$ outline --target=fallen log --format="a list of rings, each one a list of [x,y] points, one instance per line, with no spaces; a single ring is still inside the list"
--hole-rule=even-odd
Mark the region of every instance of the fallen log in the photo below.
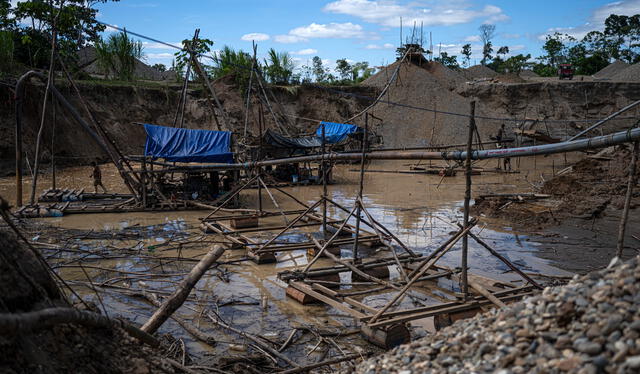
[[[219,245],[214,245],[212,250],[200,260],[182,282],[178,288],[161,306],[140,329],[150,334],[155,333],[160,326],[183,304],[193,288],[203,275],[219,258],[224,253],[225,248]]]

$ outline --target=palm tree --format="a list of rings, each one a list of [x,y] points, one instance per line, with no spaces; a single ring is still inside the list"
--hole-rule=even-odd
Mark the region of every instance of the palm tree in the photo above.
[[[135,65],[137,59],[143,58],[143,50],[142,43],[129,38],[125,31],[117,34],[111,34],[106,41],[102,39],[98,40],[95,45],[97,55],[98,63],[104,72],[106,76],[112,76],[122,80],[130,81],[134,79]]]
[[[286,52],[278,52],[271,48],[268,52],[268,57],[265,61],[265,70],[267,77],[272,84],[289,84],[292,76],[295,65],[289,54]]]

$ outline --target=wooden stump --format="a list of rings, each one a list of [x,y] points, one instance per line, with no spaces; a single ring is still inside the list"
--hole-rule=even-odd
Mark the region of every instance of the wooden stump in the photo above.
[[[273,263],[277,262],[277,260],[274,254],[275,253],[270,252],[262,253],[258,253],[248,250],[247,253],[247,257],[249,257],[254,263],[259,264],[264,264]]]
[[[411,341],[410,333],[406,325],[402,323],[387,326],[380,328],[371,328],[365,324],[361,327],[361,331],[368,341],[384,349],[392,349],[400,345],[408,343]]]
[[[249,216],[247,217],[241,217],[231,218],[230,222],[230,226],[235,229],[249,228],[258,227],[259,225],[259,218],[255,216]]]
[[[293,299],[303,305],[305,305],[315,303],[319,303],[319,300],[315,299],[314,297],[310,296],[303,292],[289,285],[286,289],[286,296],[287,296]]]

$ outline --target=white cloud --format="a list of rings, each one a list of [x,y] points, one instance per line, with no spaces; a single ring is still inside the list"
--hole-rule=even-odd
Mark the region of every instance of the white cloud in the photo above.
[[[313,38],[340,38],[345,39],[349,38],[370,39],[376,39],[379,37],[374,33],[365,32],[361,25],[360,25],[349,22],[345,23],[335,23],[323,24],[311,23],[310,25],[298,27],[291,30],[285,35],[276,35],[274,38],[276,42],[285,43],[290,43],[305,42]]]
[[[263,33],[248,33],[250,34],[246,34],[241,37],[241,40],[246,41],[265,41],[270,39],[270,35]]]
[[[579,40],[583,38],[588,32],[596,30],[600,31],[604,30],[604,22],[610,14],[625,15],[630,16],[640,13],[640,0],[624,0],[620,1],[612,2],[593,10],[593,11],[587,22],[581,25],[573,27],[558,27],[548,29],[545,33],[538,35],[538,40],[545,40],[546,36],[558,32],[568,34]]]
[[[481,41],[481,37],[478,35],[470,35],[472,36],[467,36],[464,40],[464,41],[469,42],[477,42]]]
[[[350,22],[345,23],[338,23],[320,24],[312,23],[308,26],[298,27],[290,31],[289,34],[303,38],[359,38],[365,36],[361,26]]]
[[[276,35],[274,38],[275,41],[279,43],[295,43],[308,41],[308,39],[302,38],[297,36],[289,35]]]
[[[307,49],[303,49],[298,51],[291,52],[291,54],[296,55],[309,55],[316,54],[318,51],[316,49],[308,48]]]
[[[451,25],[468,23],[476,19],[483,19],[487,22],[494,23],[509,19],[498,6],[487,5],[480,9],[474,9],[465,1],[431,1],[427,5],[416,1],[402,6],[395,0],[338,0],[327,4],[323,9],[328,12],[349,15],[361,18],[367,22],[374,23],[389,27],[399,27],[401,17],[405,25],[422,24],[426,26]]]
[[[388,49],[395,49],[395,47],[393,44],[389,43],[386,43],[382,45],[374,44],[367,44],[369,45],[365,46],[365,49],[375,50]]]

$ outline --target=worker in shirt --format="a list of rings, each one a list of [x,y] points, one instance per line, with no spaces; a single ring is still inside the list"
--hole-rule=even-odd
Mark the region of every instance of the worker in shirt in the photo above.
[[[92,174],[90,175],[93,179],[93,182],[95,193],[98,193],[98,186],[99,186],[103,189],[104,193],[107,193],[107,191],[103,184],[101,180],[102,175],[101,171],[99,167],[95,161],[94,160],[91,164],[93,168]]]

